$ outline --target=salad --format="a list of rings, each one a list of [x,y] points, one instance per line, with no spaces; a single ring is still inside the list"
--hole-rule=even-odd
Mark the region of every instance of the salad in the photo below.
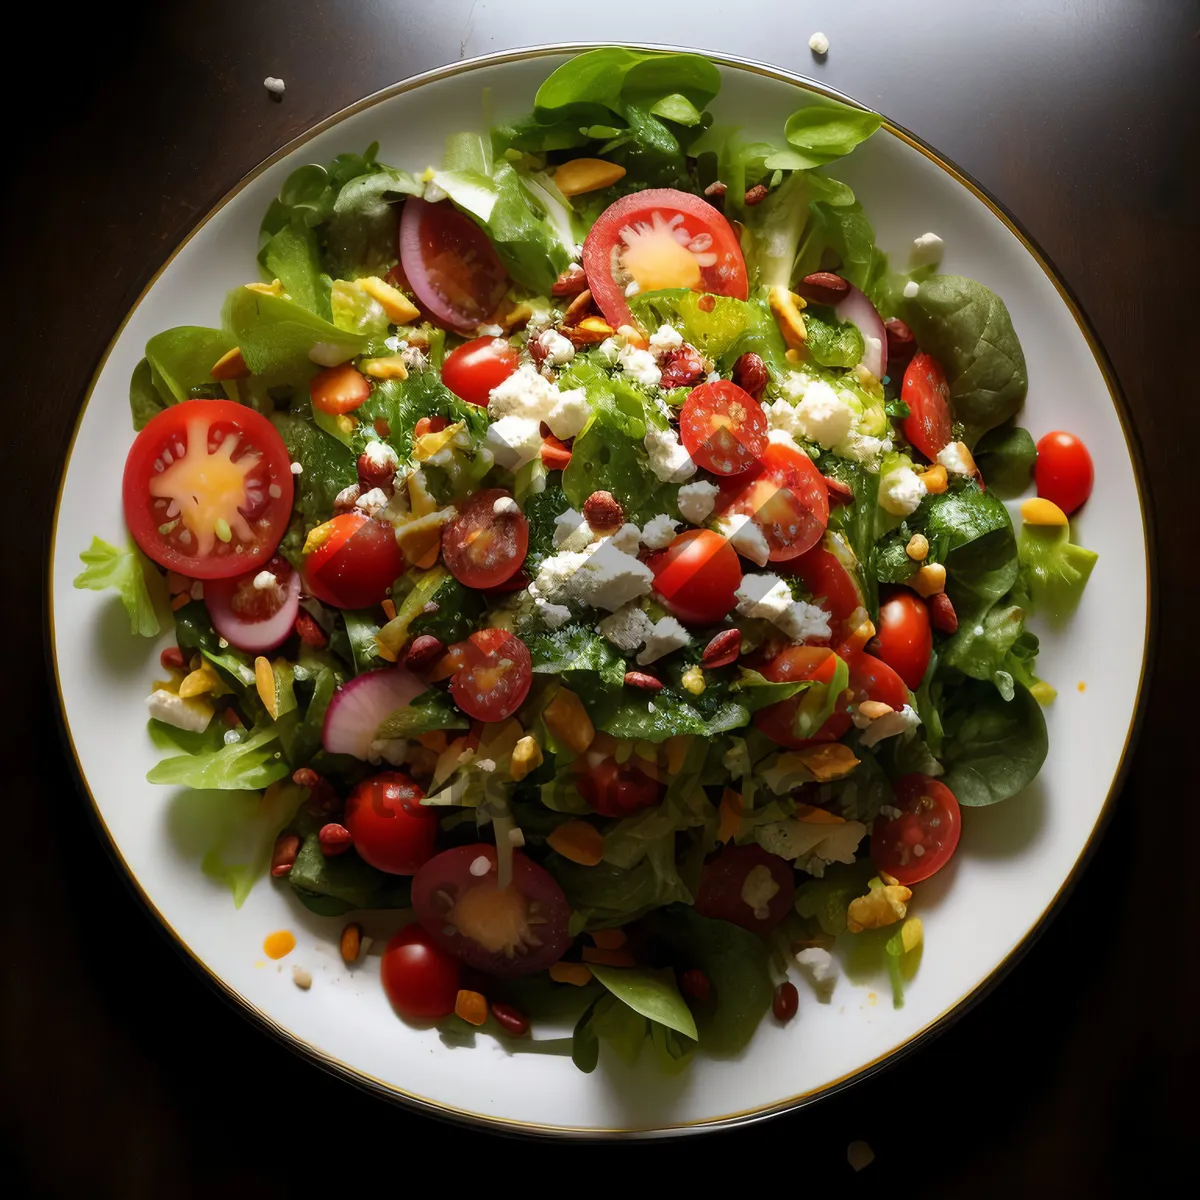
[[[917,235],[909,264],[890,264],[835,163],[880,128],[878,115],[810,98],[765,142],[713,123],[720,73],[704,57],[606,48],[577,56],[545,79],[526,118],[449,138],[443,161],[410,174],[377,161],[377,146],[292,172],[262,219],[257,278],[234,285],[216,325],[167,329],[150,340],[129,387],[135,437],[122,476],[129,547],[94,540],[76,586],[119,591],[135,634],[157,638],[168,607],[173,636],[148,695],[149,735],[165,753],[148,780],[189,789],[220,819],[202,868],[242,902],[261,877],[337,927],[347,964],[363,957],[359,910],[392,910],[394,934],[381,955],[381,983],[400,1018],[487,1029],[515,1048],[535,1023],[574,1018],[574,1063],[591,1071],[601,1050],[679,1070],[697,1052],[737,1054],[763,1019],[792,1020],[801,1000],[789,971],[827,1001],[846,953],[889,971],[896,1005],[921,953],[920,886],[952,858],[971,808],[1007,800],[1034,779],[1048,750],[1031,610],[1062,620],[1078,600],[1096,556],[1071,542],[1068,517],[1086,501],[1094,478],[1087,448],[1062,430],[1035,441],[1015,420],[1027,394],[1026,361],[1004,301],[980,282],[939,272],[941,239]],[[1017,531],[1005,505],[1037,478]]]

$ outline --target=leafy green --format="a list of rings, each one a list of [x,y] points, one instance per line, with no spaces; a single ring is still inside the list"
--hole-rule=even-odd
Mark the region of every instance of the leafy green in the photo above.
[[[785,123],[784,134],[795,156],[776,161],[776,165],[804,169],[825,165],[852,152],[855,147],[877,131],[883,121],[878,114],[845,106],[831,101],[805,106],[792,114]]]
[[[291,299],[257,292],[244,287],[238,287],[229,292],[223,311],[223,327],[240,349],[248,367],[256,374],[285,372],[306,381],[320,366],[345,361],[367,351],[369,341],[364,336],[343,330]]]
[[[378,164],[376,169],[347,181],[338,192],[324,230],[326,261],[332,274],[345,278],[384,274],[397,260],[399,210],[396,202],[407,195],[420,195],[423,189],[409,174]]]
[[[410,372],[406,380],[384,380],[373,387],[371,398],[355,412],[362,422],[369,424],[380,418],[386,419],[389,430],[388,439],[404,463],[412,458],[414,428],[422,417],[442,416],[448,423],[462,422],[476,444],[482,444],[488,422],[486,409],[463,401],[445,387],[437,369]]]
[[[935,275],[923,282],[908,309],[907,320],[921,348],[939,361],[949,382],[954,419],[964,424],[964,439],[972,448],[984,433],[1004,423],[1020,409],[1028,389],[1028,376],[1024,354],[1003,300],[983,284],[961,276]]]
[[[801,276],[817,271],[834,269],[851,284],[870,294],[886,270],[886,256],[876,247],[873,227],[863,211],[860,203],[842,204],[819,198],[811,202],[811,218],[795,259],[795,274]]]
[[[989,490],[1008,497],[1019,495],[1028,487],[1037,455],[1035,443],[1028,431],[1012,422],[1008,422],[984,434],[975,447],[974,458]]]
[[[344,680],[344,674],[328,652],[313,652],[306,647],[301,650],[301,661],[293,667],[293,689],[300,684],[306,698],[297,697],[297,710],[286,716],[280,716],[276,723],[287,762],[294,768],[306,764],[320,751],[324,717],[335,690]]]
[[[762,202],[740,213],[744,225],[743,244],[747,266],[755,282],[764,287],[790,287],[798,257],[810,220],[810,188],[807,175],[800,171],[788,176],[779,187],[772,189]]]
[[[865,605],[872,619],[876,618],[878,610],[878,592],[876,572],[870,566],[876,542],[876,521],[878,509],[879,476],[862,465],[829,453],[822,456],[818,465],[822,473],[850,486],[854,494],[854,503],[830,507],[829,529],[844,537],[854,558],[854,574],[863,592]]]
[[[288,450],[290,458],[303,466],[303,472],[295,478],[296,497],[295,506],[307,528],[311,528],[331,518],[336,495],[357,480],[356,458],[353,452],[297,414],[274,413],[272,419]]]
[[[397,710],[384,719],[375,734],[376,739],[384,740],[415,737],[425,732],[467,728],[470,722],[457,708],[446,692],[436,689],[430,689],[417,697],[402,709]]]
[[[804,316],[807,335],[806,348],[809,355],[817,364],[828,367],[851,368],[862,360],[864,348],[864,340],[861,332],[854,323],[838,321],[832,310],[819,306],[810,306],[805,312]]]
[[[230,790],[261,789],[289,774],[288,764],[283,761],[278,747],[279,731],[272,726],[253,730],[242,740],[221,746],[220,750],[170,757],[160,762],[147,773],[147,782],[188,787],[200,790]]]
[[[427,634],[434,636],[447,645],[463,640],[478,626],[484,608],[481,593],[466,587],[442,567],[432,569],[438,573],[436,586],[429,587],[431,572],[423,576],[409,570],[392,591],[399,617],[401,608],[409,610],[408,597],[413,597],[414,614],[408,625],[409,638]],[[422,584],[408,591],[408,582],[422,579]],[[419,596],[421,605],[415,604]]]
[[[224,330],[190,326],[182,326],[169,329],[155,335],[147,342],[145,354],[154,387],[168,404],[189,399],[196,388],[221,389],[214,382],[211,371],[218,360],[237,344]]]
[[[577,673],[585,672],[598,674],[601,684],[615,688],[622,688],[626,669],[625,660],[607,639],[598,634],[592,626],[574,623],[570,623],[557,630],[526,633],[523,638],[530,653],[535,674],[563,676],[568,686],[572,686]]]
[[[301,895],[307,905],[309,897],[322,897],[337,904],[326,904],[321,911],[326,915],[338,915],[356,909],[407,908],[410,902],[411,879],[403,876],[388,875],[368,865],[353,851],[329,858],[321,851],[317,833],[309,833],[303,841],[287,880]]]
[[[149,421],[167,406],[167,402],[154,385],[149,362],[144,358],[139,361],[131,377],[129,394],[131,414],[135,431],[139,431],[147,425]]]
[[[1036,525],[1025,522],[1017,543],[1023,582],[1034,604],[1054,618],[1062,618],[1070,614],[1077,605],[1098,557],[1096,553],[1070,542],[1069,527]]]
[[[131,633],[153,638],[159,633],[160,623],[155,611],[155,597],[165,606],[166,590],[163,578],[131,543],[127,550],[122,550],[94,536],[90,547],[79,555],[85,569],[73,580],[73,587],[101,591],[111,588],[116,591],[129,617]]]
[[[330,289],[330,309],[333,323],[338,329],[370,338],[380,339],[387,336],[389,325],[387,314],[379,302],[352,283],[340,279],[333,282]],[[318,411],[313,416],[319,418],[326,415]]]
[[[529,525],[529,543],[524,567],[531,577],[535,575],[545,559],[552,556],[557,552],[554,545],[555,519],[571,507],[570,501],[561,486],[561,476],[554,476],[542,491],[530,493],[524,500],[523,513]]]
[[[383,661],[378,655],[376,637],[381,627],[374,615],[374,610],[342,610],[354,673],[358,674],[383,665]]]
[[[833,714],[839,698],[849,685],[849,668],[847,662],[835,654],[836,664],[833,676],[827,684],[810,683],[797,707],[793,723],[793,734],[800,739],[812,737]]]
[[[592,964],[592,975],[611,993],[623,1003],[649,1020],[675,1030],[694,1041],[698,1039],[696,1023],[675,982],[674,972],[670,970],[652,970],[648,968],[615,968]]]
[[[943,781],[963,806],[983,806],[997,803],[1019,792],[1035,778],[1045,759],[1048,747],[1045,720],[1040,707],[1024,684],[1015,683],[1013,700],[1006,701],[993,687],[970,678],[957,687],[947,689],[942,714],[945,733],[940,756],[947,768]]]
[[[846,914],[849,903],[857,897],[866,894],[868,881],[875,870],[868,859],[851,864],[830,864],[822,878],[805,882],[796,889],[795,907],[800,916],[817,920],[823,932],[832,937],[847,932]]]
[[[271,280],[278,279],[291,298],[311,311],[321,316],[329,315],[329,279],[322,272],[318,242],[315,232],[306,226],[288,224],[276,231],[259,252],[259,262]]]
[[[223,673],[239,689],[253,688],[255,683],[254,657],[231,646],[222,647],[218,636],[212,626],[207,609],[202,601],[191,601],[174,612],[176,642],[183,651],[198,650]]]

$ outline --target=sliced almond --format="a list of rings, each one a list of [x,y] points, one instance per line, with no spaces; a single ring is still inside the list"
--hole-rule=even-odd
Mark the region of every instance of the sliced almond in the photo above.
[[[616,183],[626,175],[626,169],[620,165],[595,158],[577,158],[564,163],[556,169],[553,176],[555,184],[564,197],[570,197],[602,189]]]

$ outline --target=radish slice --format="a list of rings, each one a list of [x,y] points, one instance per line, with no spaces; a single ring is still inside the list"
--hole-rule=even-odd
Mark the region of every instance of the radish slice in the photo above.
[[[204,600],[215,631],[235,648],[251,653],[260,654],[275,649],[292,633],[299,610],[301,589],[300,575],[285,561],[277,557],[260,569],[237,577],[205,581]],[[268,574],[275,576],[275,584],[260,578]],[[254,582],[260,579],[267,587],[257,587]]]
[[[851,285],[848,294],[835,306],[834,311],[840,321],[847,321],[856,325],[863,336],[865,346],[862,364],[878,378],[882,380],[887,370],[887,345],[886,330],[882,319],[873,305],[861,290]]]
[[[404,708],[427,689],[428,685],[402,666],[367,672],[352,679],[336,691],[328,706],[323,724],[322,741],[325,750],[331,753],[347,754],[365,761],[377,731],[384,720],[398,709]]]
[[[508,290],[510,280],[484,230],[446,201],[435,204],[412,196],[404,202],[399,231],[399,252],[404,275],[421,305],[436,323],[456,332],[468,334],[489,322]]]

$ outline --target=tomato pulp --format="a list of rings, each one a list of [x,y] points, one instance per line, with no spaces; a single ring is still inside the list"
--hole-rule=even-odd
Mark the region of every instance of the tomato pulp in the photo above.
[[[528,650],[520,638],[504,630],[489,628],[473,632],[468,639],[452,647],[450,653],[457,667],[450,681],[451,696],[462,711],[475,719],[490,722],[503,720],[516,712],[528,694],[532,679],[532,661]]]
[[[761,404],[748,393],[729,380],[700,384],[690,392],[681,410],[679,419],[681,439],[691,458],[701,467],[719,475],[736,475],[755,468],[768,442],[768,422]]]
[[[892,808],[899,811],[899,816],[877,818],[871,833],[871,857],[877,868],[893,877],[901,884],[909,886],[930,877],[950,859],[958,844],[961,831],[960,808],[955,796],[942,782],[925,775],[915,773],[904,776],[895,783]]]
[[[901,398],[911,411],[902,424],[904,435],[917,450],[931,461],[952,439],[952,423],[949,388],[942,368],[932,356],[919,351],[909,363],[904,376],[901,391]]]
[[[476,590],[500,587],[519,571],[526,557],[529,538],[529,524],[507,491],[500,489],[487,489],[476,494],[462,510],[442,529],[442,556],[446,566],[461,583]]]

